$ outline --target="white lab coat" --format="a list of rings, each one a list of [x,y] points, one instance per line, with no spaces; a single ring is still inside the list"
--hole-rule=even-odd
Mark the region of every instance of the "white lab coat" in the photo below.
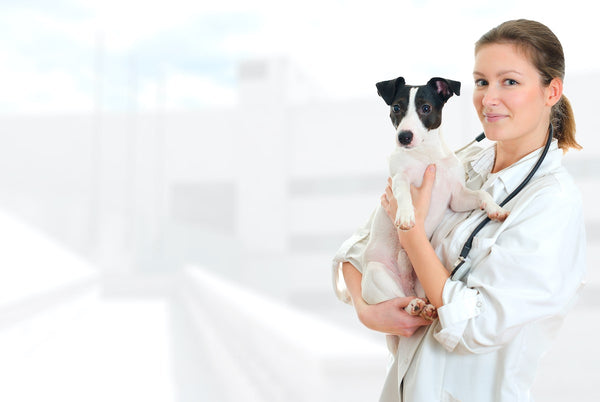
[[[496,401],[531,401],[530,390],[540,358],[556,335],[567,311],[571,308],[582,285],[585,271],[585,237],[581,198],[577,188],[562,164],[562,153],[554,140],[545,160],[532,180],[506,207],[511,213],[504,223],[490,222],[477,234],[467,261],[463,267],[468,272],[459,280],[448,279],[443,290],[443,305],[438,311],[440,319],[408,338],[402,338],[398,351],[389,369],[380,400],[414,402],[452,401],[473,402]],[[492,147],[482,151],[465,164],[468,188],[488,190],[498,203],[517,187],[538,159],[541,150],[535,151],[507,169],[491,174],[496,149]],[[443,264],[451,271],[467,238],[484,216],[482,211],[456,213],[449,211],[430,241]],[[339,299],[349,303],[349,296],[339,271],[342,261],[349,261],[362,271],[360,257],[368,239],[369,226],[368,222],[340,247],[334,259],[334,287]]]

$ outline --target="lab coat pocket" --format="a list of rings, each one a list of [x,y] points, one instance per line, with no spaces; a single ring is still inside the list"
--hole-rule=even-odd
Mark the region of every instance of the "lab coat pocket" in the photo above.
[[[473,247],[474,249],[485,250],[490,249],[496,242],[496,237],[486,238],[481,238],[475,237],[473,241]]]
[[[472,249],[469,255],[471,259],[472,265],[474,270],[481,260],[483,258],[490,254],[490,252],[497,240],[497,236],[491,237],[481,237],[477,236],[473,241]]]

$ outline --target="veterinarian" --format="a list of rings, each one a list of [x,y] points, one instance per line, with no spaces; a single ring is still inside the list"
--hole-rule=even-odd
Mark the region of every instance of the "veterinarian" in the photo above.
[[[471,149],[462,154],[469,188],[487,190],[499,204],[520,184],[540,157],[552,125],[553,135],[547,154],[530,182],[505,206],[511,213],[504,222],[490,222],[477,234],[459,275],[451,276],[465,242],[484,216],[482,210],[460,213],[449,211],[430,239],[425,234],[423,222],[429,206],[436,166],[427,168],[421,188],[411,188],[417,223],[411,230],[398,230],[399,239],[409,257],[431,303],[438,308],[439,319],[432,323],[406,313],[403,308],[412,298],[398,298],[370,306],[361,299],[361,252],[369,237],[368,223],[343,244],[334,259],[334,286],[339,299],[353,304],[361,323],[373,330],[402,336],[401,344],[388,371],[380,400],[413,402],[446,401],[531,401],[530,392],[540,358],[555,337],[566,314],[576,301],[577,294],[582,286],[585,268],[585,238],[581,199],[578,190],[562,164],[562,155],[571,148],[581,148],[575,139],[575,123],[570,104],[563,94],[564,56],[560,42],[546,26],[535,21],[516,20],[506,22],[484,34],[475,45],[474,88],[473,101],[487,138],[495,142],[491,147],[475,152]],[[380,201],[390,217],[396,217],[396,204],[389,185]]]

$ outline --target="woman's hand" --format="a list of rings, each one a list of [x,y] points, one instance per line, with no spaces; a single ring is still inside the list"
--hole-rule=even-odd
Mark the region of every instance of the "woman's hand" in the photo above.
[[[349,261],[342,264],[342,271],[347,288],[351,295],[353,305],[360,321],[367,327],[373,330],[384,333],[402,336],[410,336],[421,326],[429,325],[431,322],[426,320],[419,316],[410,316],[404,309],[414,297],[405,297],[395,298],[381,303],[370,305],[366,303],[362,297],[362,291],[361,287],[362,275]]]
[[[379,332],[407,337],[411,336],[419,327],[431,324],[431,321],[426,320],[419,316],[410,316],[404,309],[414,297],[400,297],[372,305],[364,303],[355,306],[359,319],[366,327]]]
[[[431,195],[435,177],[435,165],[432,164],[427,167],[424,174],[422,183],[420,187],[417,187],[411,184],[411,194],[413,205],[415,212],[415,227],[424,229],[424,222],[428,212],[431,199]],[[390,218],[392,222],[396,220],[396,212],[398,207],[396,198],[394,197],[391,186],[391,178],[389,178],[385,192],[381,197],[381,204]],[[403,231],[399,231],[402,238],[401,233]]]

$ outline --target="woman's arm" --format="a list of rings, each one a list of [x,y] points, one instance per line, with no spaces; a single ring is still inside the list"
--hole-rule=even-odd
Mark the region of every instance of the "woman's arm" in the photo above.
[[[343,275],[355,309],[359,319],[365,326],[373,330],[384,333],[402,336],[410,336],[421,326],[429,325],[431,322],[424,319],[418,316],[410,316],[404,309],[414,297],[401,297],[392,299],[378,304],[370,305],[363,300],[361,283],[362,279],[362,275],[350,262],[344,262],[342,266]]]
[[[415,210],[415,226],[411,229],[406,231],[398,230],[399,241],[407,254],[431,304],[438,308],[443,305],[442,296],[444,286],[450,275],[437,256],[426,235],[424,223],[429,207],[432,189],[435,177],[435,165],[430,165],[424,175],[422,185],[418,188],[411,186],[411,193]],[[382,199],[382,205],[393,222],[396,214],[397,203],[389,184]]]

